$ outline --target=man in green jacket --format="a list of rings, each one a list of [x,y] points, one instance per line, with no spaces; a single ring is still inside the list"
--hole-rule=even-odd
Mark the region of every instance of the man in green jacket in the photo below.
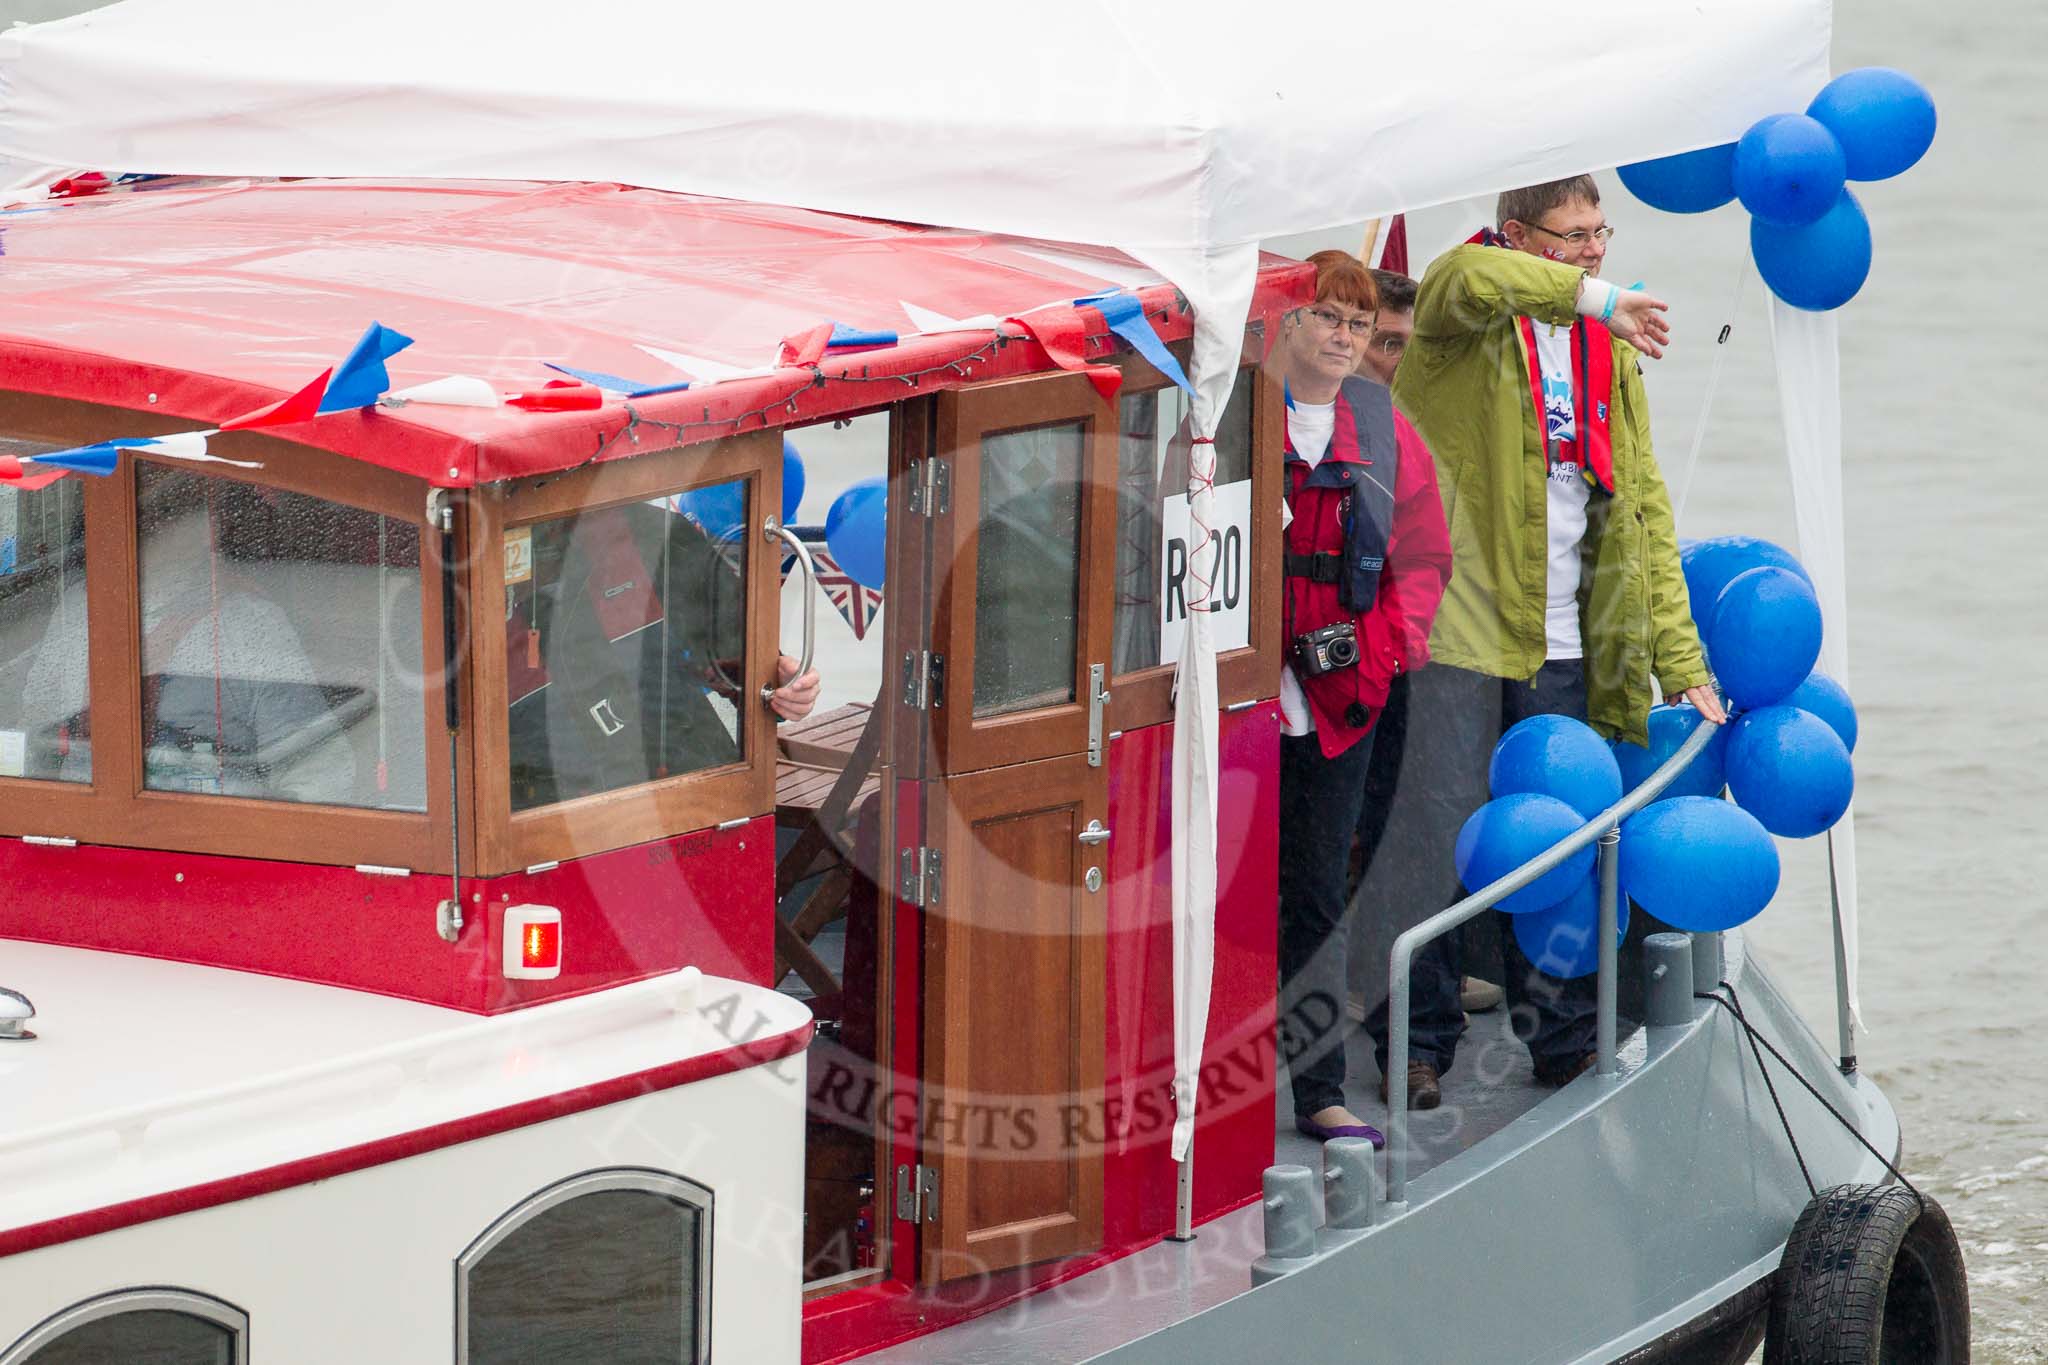
[[[1611,233],[1591,176],[1501,194],[1495,231],[1454,248],[1430,266],[1421,283],[1411,340],[1393,394],[1434,453],[1453,547],[1454,573],[1431,635],[1432,665],[1413,676],[1403,782],[1426,811],[1425,836],[1397,854],[1408,869],[1395,882],[1404,901],[1424,912],[1460,898],[1451,847],[1464,820],[1488,799],[1487,767],[1500,733],[1531,714],[1555,713],[1584,718],[1603,734],[1644,743],[1654,680],[1668,700],[1688,700],[1714,721],[1724,720],[1691,619],[1668,497],[1655,461],[1638,352],[1658,358],[1669,336],[1661,300],[1598,279]],[[1540,1080],[1561,1085],[1590,1066],[1595,1030],[1592,977],[1561,981],[1536,969],[1505,930],[1501,935],[1509,1003]],[[1409,1095],[1414,1107],[1433,1107],[1464,1023],[1457,999],[1463,956],[1455,933],[1438,939],[1418,957],[1413,982]],[[1368,1021],[1386,1071],[1385,1003]]]

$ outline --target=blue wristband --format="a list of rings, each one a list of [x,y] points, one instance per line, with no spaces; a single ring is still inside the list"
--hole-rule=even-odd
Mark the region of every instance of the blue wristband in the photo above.
[[[1608,322],[1612,316],[1621,291],[1617,289],[1611,289],[1606,302],[1599,316],[1599,320],[1604,324]]]

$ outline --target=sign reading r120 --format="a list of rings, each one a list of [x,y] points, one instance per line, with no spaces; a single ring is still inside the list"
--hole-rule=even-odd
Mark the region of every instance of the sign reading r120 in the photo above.
[[[1160,663],[1173,663],[1179,660],[1190,598],[1198,592],[1197,578],[1208,578],[1211,637],[1218,654],[1249,645],[1250,596],[1248,554],[1251,518],[1251,480],[1243,480],[1214,488],[1212,534],[1208,543],[1196,549],[1191,563],[1190,545],[1194,538],[1186,495],[1169,496],[1161,505],[1162,549]]]

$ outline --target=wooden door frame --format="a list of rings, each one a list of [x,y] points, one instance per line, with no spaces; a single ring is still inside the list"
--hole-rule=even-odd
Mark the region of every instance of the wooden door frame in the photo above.
[[[1116,411],[1083,375],[1056,372],[972,386],[941,394],[937,406],[937,456],[946,462],[951,483],[949,508],[935,517],[931,567],[932,650],[944,658],[944,697],[931,729],[934,771],[957,775],[1086,749],[1091,664],[1109,665],[1113,606],[1116,473]],[[976,720],[973,705],[981,440],[989,434],[1076,423],[1084,425],[1073,701]]]
[[[478,602],[502,602],[505,588],[503,547],[506,531],[577,512],[632,504],[738,478],[752,478],[747,510],[746,661],[741,762],[513,813],[508,782],[510,742],[504,613],[474,612],[470,651],[475,708],[471,727],[479,780],[472,804],[477,832],[476,876],[500,875],[773,812],[776,752],[772,711],[757,699],[778,651],[779,549],[764,540],[759,529],[771,510],[780,521],[782,465],[780,429],[765,429],[712,442],[475,489],[470,501],[475,553],[470,556],[469,593]]]
[[[920,1275],[928,1286],[968,1273],[1001,1269],[1096,1249],[1103,1235],[1104,1150],[1076,1152],[1071,1214],[1066,1221],[1043,1217],[1018,1230],[971,1244],[967,1224],[973,1159],[956,1144],[931,1147],[932,1112],[974,1098],[974,1084],[948,1086],[948,1066],[971,1066],[966,1026],[978,1004],[969,918],[980,903],[961,875],[973,862],[969,846],[978,817],[1016,817],[1073,805],[1076,835],[1089,820],[1107,822],[1107,769],[1088,765],[1079,753],[944,778],[926,785],[926,834],[956,874],[924,921],[925,973],[924,1083],[925,1162],[939,1172],[939,1214],[924,1226]],[[1090,854],[1077,850],[1071,865],[1075,994],[1066,1004],[1072,1074],[1066,1102],[1095,1103],[1101,1099],[1106,1065],[1106,983],[1107,891],[1088,891],[1080,879]],[[1041,1116],[1038,1137],[1063,1143],[1067,1129],[1062,1114]]]
[[[1251,461],[1253,540],[1247,551],[1250,558],[1250,646],[1218,654],[1218,696],[1225,706],[1277,696],[1283,651],[1280,556],[1282,529],[1280,510],[1284,500],[1285,407],[1281,388],[1261,366],[1262,333],[1256,328],[1248,334],[1239,370],[1252,370]],[[1119,732],[1172,721],[1175,664],[1161,664],[1112,675],[1109,724]],[[1117,357],[1126,381],[1119,395],[1158,392],[1173,382],[1138,355]]]

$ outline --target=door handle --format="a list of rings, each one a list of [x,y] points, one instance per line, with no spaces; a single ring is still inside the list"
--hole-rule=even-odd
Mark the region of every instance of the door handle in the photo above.
[[[1087,845],[1103,844],[1109,841],[1112,831],[1101,824],[1099,820],[1090,820],[1086,828],[1077,835],[1077,842]]]
[[[804,576],[805,589],[803,594],[804,608],[801,654],[796,675],[800,677],[810,670],[815,650],[815,625],[817,589],[817,571],[808,548],[799,537],[773,517],[766,519],[763,528],[764,537],[771,541],[779,539],[792,549]],[[760,695],[764,702],[772,701],[776,688],[772,682],[761,686]],[[771,676],[775,670],[771,664]]]

